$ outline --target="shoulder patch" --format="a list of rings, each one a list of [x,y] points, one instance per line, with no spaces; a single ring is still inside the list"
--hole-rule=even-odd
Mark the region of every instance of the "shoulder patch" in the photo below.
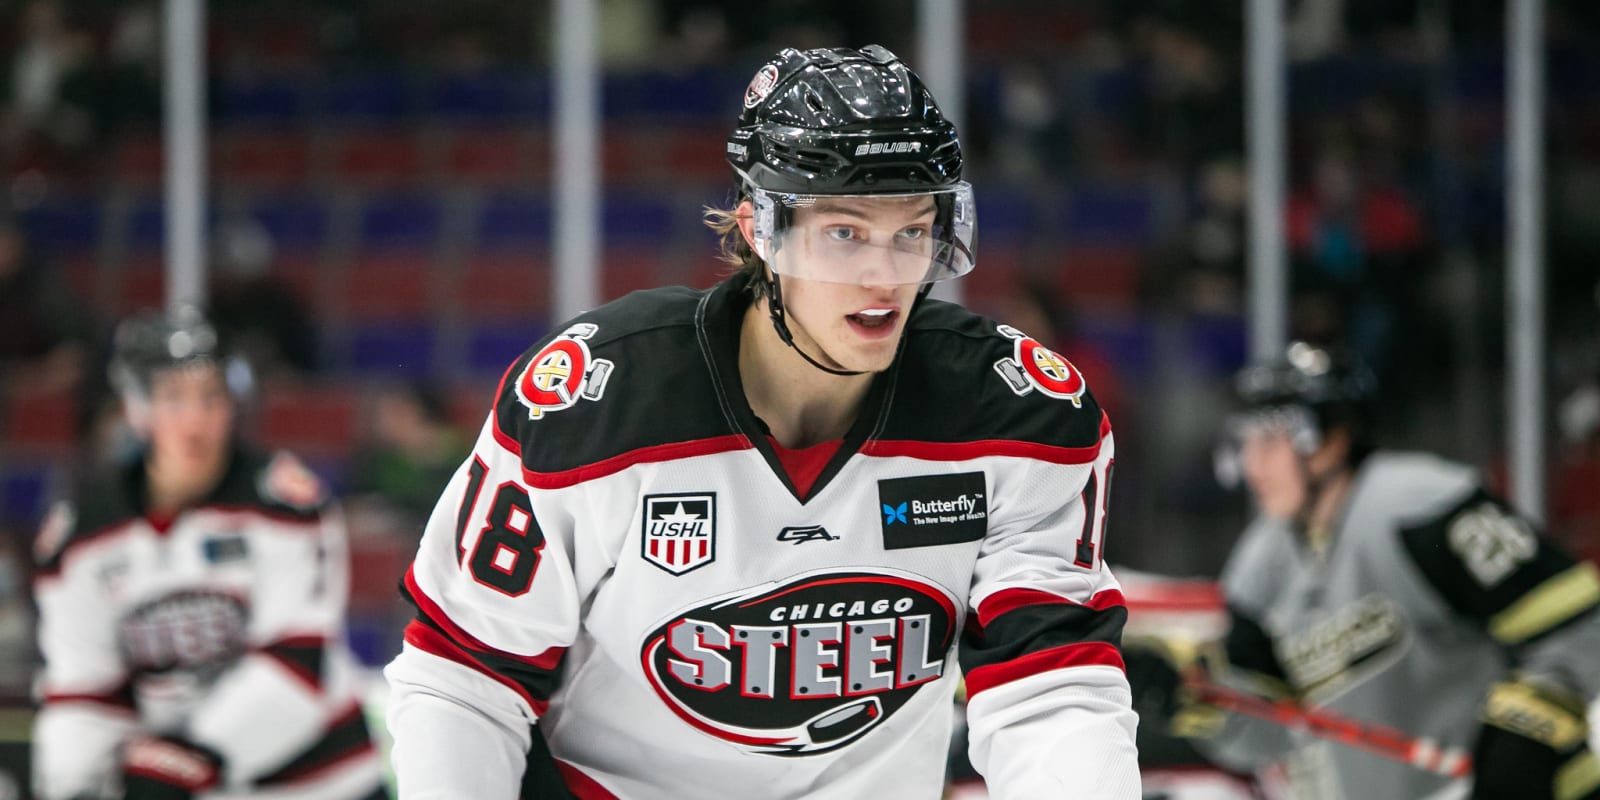
[[[327,493],[320,479],[295,456],[287,452],[276,453],[258,476],[257,489],[263,499],[282,504],[299,511],[311,511],[323,504],[327,498]]]
[[[531,358],[515,381],[514,388],[516,399],[528,408],[529,420],[540,420],[544,415],[570,408],[581,399],[600,400],[614,366],[611,360],[594,358],[586,341],[599,331],[594,323],[578,323],[572,325],[552,340]]]
[[[34,555],[37,562],[41,564],[48,563],[58,556],[67,541],[76,521],[77,514],[72,504],[63,499],[54,503],[49,510],[34,541]]]
[[[1080,372],[1065,358],[1044,346],[1036,339],[1011,326],[1002,324],[997,326],[998,333],[1013,340],[1013,352],[1010,357],[998,359],[993,366],[1010,390],[1019,396],[1024,396],[1036,390],[1048,396],[1069,401],[1076,407],[1081,408],[1086,382]]]

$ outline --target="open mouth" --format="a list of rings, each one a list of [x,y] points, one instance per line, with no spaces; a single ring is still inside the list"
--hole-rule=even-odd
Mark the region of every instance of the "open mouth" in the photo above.
[[[899,315],[899,311],[892,308],[873,308],[860,311],[846,316],[852,327],[866,331],[878,331],[892,329]]]

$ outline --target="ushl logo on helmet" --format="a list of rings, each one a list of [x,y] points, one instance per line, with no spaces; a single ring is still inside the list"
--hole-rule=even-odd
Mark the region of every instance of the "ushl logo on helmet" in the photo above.
[[[529,419],[540,420],[543,415],[571,407],[580,399],[599,400],[614,366],[610,360],[593,358],[586,341],[597,332],[598,326],[591,323],[579,323],[571,326],[543,348],[533,357],[516,382],[515,388],[517,399],[530,409]]]
[[[642,551],[644,559],[670,573],[680,575],[711,562],[715,557],[715,493],[648,495],[644,497]]]
[[[1003,335],[1015,341],[1012,358],[1001,358],[993,366],[1015,394],[1022,397],[1036,389],[1051,397],[1068,400],[1081,409],[1081,398],[1086,386],[1084,379],[1075,367],[1063,357],[1042,345],[1039,341],[1008,325],[997,325],[997,330]]]

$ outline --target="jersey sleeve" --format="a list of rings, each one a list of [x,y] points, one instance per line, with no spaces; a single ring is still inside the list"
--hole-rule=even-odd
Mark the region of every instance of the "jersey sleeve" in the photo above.
[[[222,756],[226,784],[243,786],[270,775],[331,733],[344,709],[336,709],[330,691],[348,679],[332,653],[341,640],[348,593],[348,551],[344,518],[337,505],[319,498],[313,507],[300,508],[295,515],[262,514],[252,540],[261,552],[257,568],[263,577],[256,586],[249,636],[250,649],[222,675],[188,718],[186,738]],[[274,472],[305,470],[293,458],[282,453],[265,469],[263,483],[269,483]],[[295,478],[316,482],[308,470]],[[317,495],[325,494],[316,481]]]
[[[1552,679],[1590,699],[1600,692],[1600,571],[1591,563],[1577,561],[1502,501],[1479,488],[1441,513],[1401,528],[1401,544],[1418,572],[1452,610],[1482,626],[1486,633],[1506,650],[1520,670]]]
[[[1071,457],[1017,460],[1015,472],[1002,472],[991,489],[994,514],[976,566],[970,598],[972,614],[959,650],[969,698],[967,708],[972,763],[984,775],[994,798],[1069,796],[1118,798],[1139,796],[1134,713],[1119,646],[1127,612],[1119,585],[1102,560],[1108,492],[1114,458],[1113,438],[1103,416],[1099,440],[1094,447],[1075,449]]]
[[[415,560],[403,580],[403,590],[418,610],[406,629],[403,650],[384,670],[392,691],[387,720],[394,738],[393,761],[405,797],[515,797],[534,724],[545,710],[557,684],[559,664],[578,631],[578,591],[571,562],[573,521],[552,495],[526,485],[517,441],[508,441],[490,415],[471,454],[446,487],[428,523]]]
[[[39,542],[53,542],[41,556],[34,591],[38,614],[38,639],[45,664],[40,684],[41,708],[34,722],[32,749],[34,791],[44,800],[100,795],[118,770],[117,751],[122,741],[138,727],[127,671],[117,652],[112,604],[104,591],[104,583],[90,564],[57,551],[54,542],[69,538],[75,515],[72,504],[62,502],[50,511],[39,534]]]

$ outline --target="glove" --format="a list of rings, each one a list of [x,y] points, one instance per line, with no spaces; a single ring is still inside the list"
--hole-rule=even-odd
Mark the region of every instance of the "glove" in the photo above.
[[[1498,800],[1506,797],[1521,800],[1600,800],[1600,763],[1586,745],[1588,732],[1582,700],[1563,691],[1522,680],[1495,683],[1490,689],[1482,713],[1483,724],[1475,747],[1473,800]]]
[[[1189,738],[1204,738],[1217,734],[1225,722],[1224,711],[1201,703],[1186,683],[1192,681],[1209,681],[1212,669],[1218,657],[1211,647],[1162,639],[1130,639],[1124,643],[1123,656],[1133,701],[1133,708],[1142,721],[1149,721],[1174,736]]]
[[[127,742],[123,751],[124,800],[189,800],[197,794],[221,784],[222,759],[216,753],[191,743],[169,737],[141,736]]]

